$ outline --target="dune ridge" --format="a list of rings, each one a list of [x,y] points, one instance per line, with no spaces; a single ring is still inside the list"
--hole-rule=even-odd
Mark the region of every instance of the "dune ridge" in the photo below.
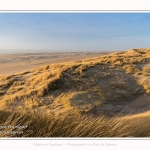
[[[98,114],[106,112],[109,110],[110,113],[115,112],[130,113],[129,108],[123,107],[118,108],[116,107],[112,107],[113,103],[129,102],[133,99],[141,95],[146,95],[149,100],[150,92],[150,49],[131,49],[133,50],[117,52],[102,56],[98,57],[89,58],[78,61],[74,61],[66,63],[54,64],[43,66],[33,70],[5,76],[0,76],[0,102],[1,100],[0,109],[1,111],[6,110],[25,110],[35,112],[47,112],[53,115],[58,116],[62,114],[72,115],[86,113],[94,113]]]

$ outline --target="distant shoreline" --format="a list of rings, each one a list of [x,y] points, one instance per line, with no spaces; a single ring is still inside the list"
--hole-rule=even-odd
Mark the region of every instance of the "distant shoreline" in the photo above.
[[[80,51],[81,50],[77,51],[70,51],[69,50],[67,51],[68,50],[64,51],[59,50],[61,51],[55,50],[42,50],[44,51],[40,50],[35,51],[37,50],[33,51],[35,50],[20,50],[16,51],[18,50],[13,51],[9,50],[0,50],[0,55],[6,54],[10,55],[17,54],[41,54],[46,53],[50,54],[57,53],[107,53],[118,52],[121,50],[101,50],[103,51],[97,50],[93,50],[85,51],[87,50],[83,51],[82,50]]]

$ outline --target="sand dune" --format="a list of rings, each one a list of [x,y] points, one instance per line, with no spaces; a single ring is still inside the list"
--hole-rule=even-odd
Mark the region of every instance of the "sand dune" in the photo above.
[[[33,70],[26,71],[18,73],[12,75],[0,76],[0,97],[1,105],[0,110],[24,110],[36,112],[47,112],[53,115],[58,116],[63,114],[75,115],[85,113],[103,114],[114,115],[131,114],[146,111],[150,109],[150,49],[133,49],[131,50],[112,53],[104,56],[95,57],[79,60],[62,63],[46,65]]]

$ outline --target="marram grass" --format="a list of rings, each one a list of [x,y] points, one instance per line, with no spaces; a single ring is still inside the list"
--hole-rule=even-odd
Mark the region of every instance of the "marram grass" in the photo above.
[[[72,116],[56,117],[44,114],[38,114],[40,115],[33,114],[13,112],[14,113],[2,111],[0,113],[0,137],[149,137],[150,135],[150,112],[145,113],[136,115],[112,118],[104,116],[99,116],[97,117],[85,115],[81,116]]]

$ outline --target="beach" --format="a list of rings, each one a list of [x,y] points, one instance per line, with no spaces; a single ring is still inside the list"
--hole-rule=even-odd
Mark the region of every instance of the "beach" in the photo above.
[[[20,72],[32,70],[41,66],[53,64],[65,62],[68,62],[77,60],[81,60],[85,58],[97,57],[100,56],[108,54],[110,52],[85,52],[71,52],[69,53],[27,53],[9,54],[0,54],[0,75],[8,75],[18,73]]]

